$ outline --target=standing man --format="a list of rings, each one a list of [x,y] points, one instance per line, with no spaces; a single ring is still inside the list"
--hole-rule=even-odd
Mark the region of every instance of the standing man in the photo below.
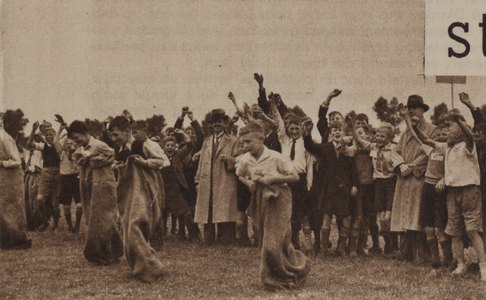
[[[207,117],[207,121],[213,132],[213,134],[207,137],[204,141],[201,151],[198,169],[195,179],[198,191],[195,213],[195,223],[204,223],[204,239],[207,244],[213,244],[215,240],[215,224],[218,224],[218,237],[223,244],[229,244],[234,241],[235,231],[235,223],[238,212],[237,207],[237,179],[234,172],[235,160],[234,156],[238,147],[238,142],[236,137],[224,132],[229,118],[223,109],[214,109]]]
[[[412,133],[407,129],[402,135],[398,144],[398,153],[402,155],[405,163],[400,165],[400,174],[397,179],[394,199],[391,217],[391,231],[398,232],[405,232],[398,259],[405,260],[413,260],[414,256],[422,260],[423,250],[425,246],[426,238],[423,228],[419,224],[419,220],[422,192],[425,180],[424,176],[427,168],[428,158],[418,142],[412,137]],[[407,105],[408,111],[412,126],[421,130],[425,135],[430,136],[436,127],[425,121],[423,115],[430,107],[424,103],[423,97],[416,95],[412,95],[408,97]]]

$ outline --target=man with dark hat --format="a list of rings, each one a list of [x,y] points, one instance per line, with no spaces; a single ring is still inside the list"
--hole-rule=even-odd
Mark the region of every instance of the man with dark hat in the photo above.
[[[422,226],[419,225],[419,221],[422,192],[425,180],[424,176],[427,168],[428,158],[418,142],[412,137],[412,133],[407,129],[402,135],[398,143],[398,151],[403,157],[405,164],[400,165],[400,173],[397,180],[391,218],[391,231],[400,232],[405,232],[398,258],[404,260],[412,260],[415,258],[422,261],[426,238]],[[429,106],[425,104],[421,96],[417,95],[411,95],[408,99],[407,105],[409,117],[414,128],[418,128],[428,136],[430,136],[436,127],[429,123],[424,119],[423,114],[429,110]]]
[[[205,139],[200,154],[198,169],[195,179],[198,192],[196,203],[195,216],[194,223],[204,223],[204,239],[206,243],[211,244],[216,240],[214,224],[218,224],[218,237],[223,244],[230,244],[234,240],[236,218],[238,213],[237,206],[237,179],[234,172],[235,160],[234,156],[238,147],[238,142],[236,137],[224,132],[229,118],[223,109],[214,109],[207,116],[206,121],[209,125],[213,133]]]

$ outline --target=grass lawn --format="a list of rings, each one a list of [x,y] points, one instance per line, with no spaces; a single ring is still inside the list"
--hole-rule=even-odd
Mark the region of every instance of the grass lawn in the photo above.
[[[331,255],[323,259],[319,258],[313,260],[311,273],[303,287],[296,290],[268,291],[262,286],[259,275],[260,252],[255,248],[244,248],[217,246],[208,247],[202,244],[183,242],[173,239],[167,239],[163,250],[157,253],[166,268],[165,278],[151,284],[141,283],[132,277],[130,268],[123,257],[118,264],[107,266],[100,266],[87,262],[83,255],[83,233],[77,235],[69,234],[62,219],[59,232],[30,233],[33,240],[33,248],[28,250],[8,251],[0,251],[0,299],[486,299],[486,284],[480,281],[479,271],[469,271],[464,278],[455,278],[443,272],[433,276],[429,267],[400,262],[381,256],[352,259],[340,259]],[[467,257],[473,262],[475,258],[472,250],[467,252]]]

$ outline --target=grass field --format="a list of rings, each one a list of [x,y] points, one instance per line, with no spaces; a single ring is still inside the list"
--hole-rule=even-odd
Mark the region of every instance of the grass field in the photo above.
[[[141,283],[132,277],[130,268],[123,257],[118,264],[107,266],[100,266],[89,263],[83,256],[83,233],[77,235],[69,234],[62,221],[59,232],[30,233],[33,240],[33,248],[28,250],[8,251],[0,251],[0,299],[486,299],[486,284],[480,281],[479,271],[470,271],[462,278],[453,277],[444,272],[433,274],[429,267],[400,262],[381,256],[352,259],[341,259],[331,255],[325,258],[318,258],[313,260],[311,273],[303,287],[296,290],[268,291],[262,286],[258,271],[260,259],[259,251],[255,248],[244,248],[217,246],[209,247],[201,244],[184,242],[169,238],[164,245],[164,249],[157,254],[166,267],[165,277],[152,284]],[[467,252],[469,260],[474,261],[473,251]]]

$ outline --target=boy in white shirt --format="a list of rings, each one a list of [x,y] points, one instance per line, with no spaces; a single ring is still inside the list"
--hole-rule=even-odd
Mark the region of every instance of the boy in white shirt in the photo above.
[[[465,122],[464,117],[456,110],[452,110],[451,115],[452,125],[447,139],[447,143],[441,143],[435,142],[430,139],[419,129],[415,127],[418,137],[426,144],[445,154],[445,183],[448,190],[447,202],[448,214],[449,217],[445,233],[452,236],[452,250],[458,262],[458,266],[453,272],[454,275],[462,275],[466,273],[467,269],[464,256],[464,244],[462,238],[463,231],[465,230],[471,240],[479,258],[479,263],[481,271],[481,279],[486,281],[486,256],[484,250],[483,242],[479,234],[482,230],[482,203],[480,189],[480,172],[476,148],[472,132]]]

